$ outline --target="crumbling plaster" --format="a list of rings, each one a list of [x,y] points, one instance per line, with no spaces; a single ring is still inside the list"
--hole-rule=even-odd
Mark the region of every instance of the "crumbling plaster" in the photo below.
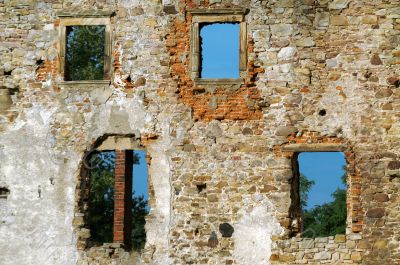
[[[0,101],[8,104],[0,107],[0,184],[11,191],[6,199],[0,199],[0,236],[1,264],[127,264],[131,258],[140,264],[296,264],[309,263],[397,264],[400,260],[399,231],[399,134],[400,85],[399,51],[400,11],[398,1],[291,0],[285,1],[235,0],[119,1],[43,1],[17,0],[0,2],[0,93]],[[154,204],[146,224],[148,241],[143,253],[134,258],[122,250],[113,250],[111,257],[108,247],[83,251],[77,244],[80,231],[75,230],[77,188],[83,157],[97,139],[109,134],[134,135],[142,140],[151,158],[149,173],[154,192]],[[290,141],[328,141],[331,137],[339,139],[352,151],[353,174],[359,182],[351,191],[359,197],[361,209],[353,209],[363,217],[360,231],[352,232],[350,219],[347,235],[309,240],[289,236],[290,180],[293,175],[290,155],[276,151]],[[217,8],[242,7],[247,8],[248,79],[242,87],[208,87],[200,91],[190,78],[190,16],[186,11],[190,8]],[[109,83],[95,84],[64,84],[57,68],[58,19],[56,13],[65,10],[91,10],[95,9],[113,10],[116,14],[111,18],[113,45],[113,76]],[[235,230],[232,238],[223,238],[218,231],[218,224],[231,223]],[[219,239],[217,247],[211,248],[206,243],[213,231]],[[207,186],[201,193],[196,185]],[[326,110],[326,116],[319,115],[319,110]]]

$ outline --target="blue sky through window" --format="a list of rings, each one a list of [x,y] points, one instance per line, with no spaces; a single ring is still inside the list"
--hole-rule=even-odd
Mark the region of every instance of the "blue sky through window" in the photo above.
[[[338,188],[346,189],[346,186],[342,183],[341,178],[345,171],[342,167],[346,165],[344,154],[340,152],[304,152],[299,154],[298,160],[300,172],[304,174],[309,180],[314,180],[315,182],[310,191],[309,194],[307,209],[308,210],[318,205],[333,201],[331,194]]]
[[[239,39],[240,25],[237,23],[214,23],[202,26],[200,31],[201,43],[201,58],[202,68],[200,74],[202,78],[239,78]]]
[[[133,167],[133,190],[136,197],[142,195],[144,196],[145,200],[148,200],[148,170],[146,158],[146,151],[140,150],[136,150],[133,152],[138,155],[139,159],[139,164],[134,164]]]

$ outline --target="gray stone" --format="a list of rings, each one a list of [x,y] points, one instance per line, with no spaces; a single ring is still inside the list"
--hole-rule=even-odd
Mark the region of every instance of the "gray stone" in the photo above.
[[[313,38],[314,37],[305,37],[307,38],[302,38],[298,40],[296,40],[296,45],[302,47],[311,47],[315,46],[315,42]]]
[[[314,27],[319,28],[325,28],[329,26],[330,17],[330,13],[328,12],[323,12],[319,13],[316,13],[314,21]]]
[[[287,136],[296,132],[296,128],[291,126],[281,126],[277,128],[275,134],[278,136]]]
[[[293,26],[290,24],[274,24],[276,25],[271,25],[271,29],[272,35],[279,37],[283,37],[292,35],[293,33]]]
[[[324,251],[320,251],[322,252],[319,252],[314,255],[314,259],[317,260],[326,260],[331,259],[332,254],[328,253],[330,252]]]
[[[281,49],[278,54],[278,59],[285,60],[292,59],[296,53],[297,51],[295,47],[285,47]]]
[[[333,0],[333,1],[329,3],[329,9],[343,9],[347,8],[348,4],[349,4],[350,0]]]
[[[302,249],[311,249],[315,247],[315,243],[314,239],[302,239],[302,240],[299,244],[299,248]]]

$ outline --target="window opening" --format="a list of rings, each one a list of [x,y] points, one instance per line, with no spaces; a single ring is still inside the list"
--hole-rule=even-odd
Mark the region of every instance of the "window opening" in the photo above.
[[[200,55],[201,57],[200,78],[239,78],[240,76],[239,60],[240,56],[240,23],[205,23],[200,25],[200,40],[201,50]]]
[[[299,183],[299,202],[302,213],[302,236],[309,238],[333,236],[339,234],[345,234],[346,230],[347,211],[346,196],[347,189],[346,180],[346,161],[342,152],[303,152],[298,154],[297,160],[298,172],[297,180]]]
[[[66,26],[66,47],[65,70],[65,80],[68,81],[91,80],[100,80],[104,79],[105,36],[105,25],[86,25],[82,26]]]
[[[146,151],[139,150],[135,151],[104,151],[92,153],[87,164],[90,170],[90,179],[89,214],[88,223],[91,233],[91,245],[100,245],[104,243],[117,242],[124,243],[125,247],[131,249],[138,251],[144,248],[146,240],[145,223],[146,216],[149,212],[148,203],[148,172],[146,158]]]

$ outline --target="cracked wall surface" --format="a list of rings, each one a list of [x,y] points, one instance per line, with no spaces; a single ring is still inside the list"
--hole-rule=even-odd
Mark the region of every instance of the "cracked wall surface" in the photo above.
[[[0,264],[63,264],[327,264],[400,264],[400,196],[400,3],[396,0],[355,1],[337,0],[178,0],[62,1],[0,0],[0,185],[10,192],[0,198]],[[90,235],[79,210],[82,159],[96,141],[106,135],[134,135],[146,148],[151,160],[149,170],[151,211],[146,223],[147,241],[143,253],[130,253],[113,244],[87,249],[79,239]],[[349,180],[347,234],[311,240],[293,236],[294,219],[291,213],[292,152],[284,150],[289,144],[311,144],[337,143],[345,146]],[[247,66],[243,84],[196,84],[190,77],[190,35],[192,15],[187,11],[194,8],[213,9],[246,8],[247,42]],[[110,82],[90,83],[62,82],[58,44],[60,12],[95,13],[99,11],[111,11],[112,53]],[[223,223],[229,224],[235,229],[231,237],[224,237],[218,227]],[[209,239],[215,232],[218,243],[210,246]]]

